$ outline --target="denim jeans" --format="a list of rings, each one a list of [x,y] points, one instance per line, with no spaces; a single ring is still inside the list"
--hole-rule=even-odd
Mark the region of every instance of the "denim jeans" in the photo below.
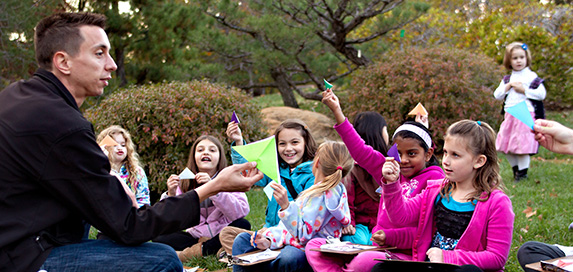
[[[233,272],[252,271],[275,271],[279,272],[302,271],[312,271],[312,269],[308,263],[304,251],[292,246],[286,245],[281,251],[281,252],[275,260],[252,266],[245,266],[233,265]],[[256,250],[250,243],[251,233],[243,232],[234,239],[232,255],[235,256]]]
[[[138,246],[127,246],[116,243],[110,240],[85,240],[79,243],[56,247],[52,249],[47,259],[40,269],[50,272],[55,271],[83,271],[87,272],[92,271],[146,271],[179,272],[183,271],[182,265],[174,250],[170,247],[164,244],[148,242]]]

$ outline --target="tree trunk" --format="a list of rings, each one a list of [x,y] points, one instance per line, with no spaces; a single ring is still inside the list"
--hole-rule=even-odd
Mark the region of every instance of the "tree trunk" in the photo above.
[[[116,74],[120,81],[119,86],[119,87],[123,87],[127,85],[128,82],[126,78],[124,63],[124,48],[122,47],[116,47],[114,51],[115,51],[116,63],[117,67]]]
[[[280,92],[285,106],[296,108],[300,108],[297,102],[291,87],[288,81],[286,73],[282,69],[278,68],[279,69],[271,69],[271,76],[275,81]]]

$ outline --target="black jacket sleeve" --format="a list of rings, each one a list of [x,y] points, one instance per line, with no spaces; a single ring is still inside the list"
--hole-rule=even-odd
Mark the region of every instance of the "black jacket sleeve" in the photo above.
[[[116,241],[124,244],[131,245],[142,243],[150,240],[160,234],[184,229],[199,224],[199,199],[194,190],[177,197],[171,197],[152,206],[144,206],[138,209],[132,206],[131,200],[124,191],[117,178],[109,174],[110,165],[108,160],[95,141],[95,137],[92,131],[87,129],[79,129],[69,133],[58,140],[51,150],[42,173],[40,183],[47,193],[59,200],[67,207],[71,213],[81,216],[89,223]]]

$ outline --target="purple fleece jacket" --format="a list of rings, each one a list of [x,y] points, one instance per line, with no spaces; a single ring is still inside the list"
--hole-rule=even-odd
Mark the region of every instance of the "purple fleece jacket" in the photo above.
[[[360,136],[353,127],[347,118],[344,122],[334,127],[347,147],[355,162],[371,174],[375,181],[382,185],[382,167],[385,162],[385,155],[375,150],[370,146],[365,144],[364,140]],[[400,175],[400,184],[404,192],[404,197],[410,198],[420,193],[427,185],[427,180],[432,180],[443,179],[445,176],[442,169],[437,166],[430,166],[420,171],[416,176],[409,178]],[[393,228],[397,227],[389,220],[384,207],[384,202],[380,200],[379,211],[376,225],[371,232],[375,233],[379,229]],[[408,226],[414,227],[415,223]]]
[[[443,251],[444,262],[460,265],[467,264],[473,264],[485,271],[503,271],[511,246],[514,219],[511,200],[505,193],[499,190],[494,190],[486,201],[478,201],[472,217],[468,226],[460,238],[456,248],[452,250]],[[384,229],[386,236],[386,244],[403,248],[412,248],[413,259],[419,261],[425,261],[427,251],[430,247],[435,230],[434,215],[434,203],[442,185],[449,181],[445,179],[441,181],[431,181],[422,193],[407,201],[402,196],[402,187],[396,182],[383,185],[383,200],[386,206],[389,218],[396,224],[403,226],[415,223],[418,227],[409,227],[398,229]]]

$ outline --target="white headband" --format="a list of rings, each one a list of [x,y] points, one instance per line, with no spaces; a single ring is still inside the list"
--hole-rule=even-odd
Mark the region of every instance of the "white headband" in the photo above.
[[[409,131],[414,133],[420,137],[426,144],[430,149],[432,146],[431,141],[431,137],[426,131],[421,128],[411,124],[404,124],[397,128],[394,134],[393,135],[392,139],[394,139],[397,133],[401,131]]]

